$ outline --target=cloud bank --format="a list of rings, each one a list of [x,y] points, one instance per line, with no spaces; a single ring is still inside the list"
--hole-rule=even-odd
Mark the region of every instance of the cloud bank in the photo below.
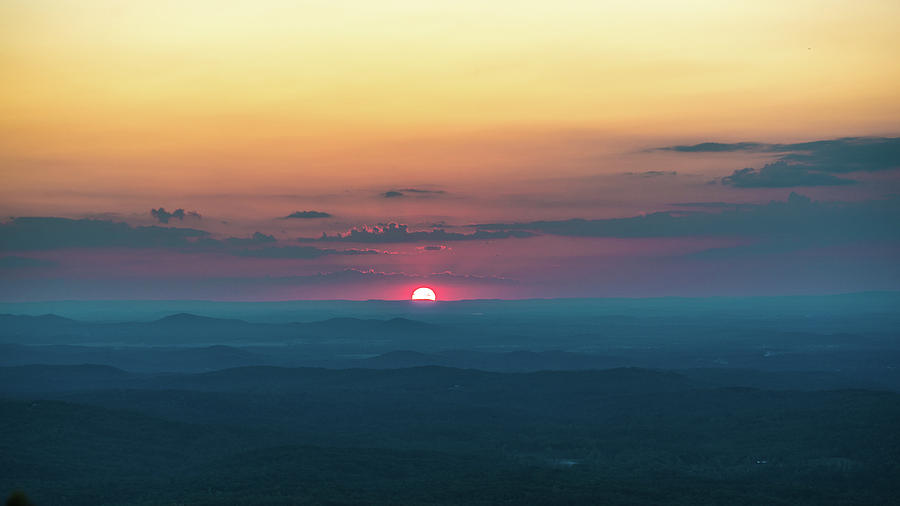
[[[308,246],[280,246],[255,249],[243,249],[233,253],[242,257],[261,258],[296,259],[313,259],[331,255],[342,255],[346,256],[367,255],[377,255],[383,252],[371,249],[349,249],[343,250],[325,249]]]
[[[333,216],[330,213],[312,210],[307,211],[297,211],[290,214],[282,218],[284,219],[305,219],[328,218]]]
[[[209,237],[209,232],[191,228],[176,228],[152,226],[133,227],[125,223],[102,220],[83,219],[79,220],[50,217],[21,217],[0,225],[0,249],[7,251],[41,250],[71,248],[98,248],[115,247],[138,248],[175,248],[191,246],[199,239]]]
[[[838,177],[827,173],[812,171],[804,167],[787,163],[783,161],[768,164],[758,170],[753,168],[747,168],[736,170],[729,176],[722,178],[722,184],[740,188],[776,188],[804,186],[808,187],[817,186],[831,186],[856,184],[855,180]]]
[[[626,172],[622,175],[628,176],[646,178],[651,178],[667,176],[673,176],[677,175],[677,171],[671,171],[649,170],[651,171],[635,172]]]
[[[318,248],[313,246],[299,247],[294,246],[282,247],[275,246],[277,239],[273,236],[258,232],[247,238],[228,237],[223,239],[215,239],[206,231],[189,228],[147,226],[133,227],[125,223],[103,220],[73,219],[49,217],[25,217],[0,224],[0,251],[20,251],[57,250],[69,248],[160,248],[192,253],[219,253],[243,257],[311,259],[329,255],[367,255],[381,253],[375,250],[363,250],[355,249],[343,250]],[[5,260],[12,266],[20,267],[32,260],[24,257],[12,256]]]
[[[854,180],[836,176],[856,172],[875,172],[900,168],[900,138],[868,137],[848,137],[838,139],[786,144],[772,144],[752,142],[730,143],[720,143],[708,142],[699,144],[662,147],[657,149],[685,153],[760,152],[777,154],[776,160],[760,169],[748,168],[735,170],[731,175],[722,179],[722,184],[741,188],[853,185]]]
[[[320,241],[325,242],[374,243],[404,243],[483,240],[514,238],[525,238],[537,235],[532,232],[521,230],[505,230],[499,231],[477,230],[470,234],[450,232],[437,228],[430,231],[419,231],[411,232],[405,224],[390,223],[369,228],[355,228],[344,234],[328,235],[324,233],[319,238],[298,238],[302,242]]]
[[[635,217],[591,220],[579,219],[509,223],[480,224],[474,226],[484,230],[505,231],[526,231],[565,236],[586,237],[637,238],[664,237],[787,237],[827,240],[852,240],[856,239],[893,240],[900,239],[900,197],[856,202],[815,202],[800,194],[791,193],[786,201],[774,201],[762,205],[744,204],[733,207],[721,207],[716,202],[710,211],[694,211],[658,212]]]

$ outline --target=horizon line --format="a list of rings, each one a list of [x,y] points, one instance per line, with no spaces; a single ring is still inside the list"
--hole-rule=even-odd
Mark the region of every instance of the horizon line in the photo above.
[[[815,294],[781,294],[759,295],[715,295],[693,296],[670,295],[654,296],[609,296],[587,297],[538,297],[516,298],[490,298],[456,299],[429,301],[429,305],[433,304],[471,302],[511,302],[581,300],[653,300],[668,299],[691,300],[724,299],[793,298],[834,297],[860,295],[900,295],[900,289],[896,290],[870,290]],[[321,302],[360,303],[372,302],[421,304],[422,301],[415,301],[408,299],[287,299],[265,300],[232,300],[210,299],[51,299],[41,300],[0,301],[0,304],[38,304],[61,303],[137,303],[155,302],[160,303],[226,303],[249,304]]]

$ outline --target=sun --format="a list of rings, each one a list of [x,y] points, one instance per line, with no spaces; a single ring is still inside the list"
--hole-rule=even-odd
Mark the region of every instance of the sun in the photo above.
[[[436,297],[435,293],[431,288],[425,287],[419,287],[412,292],[411,300],[416,301],[435,301]]]

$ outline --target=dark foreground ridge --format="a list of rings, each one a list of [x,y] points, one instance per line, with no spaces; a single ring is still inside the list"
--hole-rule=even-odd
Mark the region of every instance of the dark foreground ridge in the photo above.
[[[0,367],[0,462],[2,491],[25,490],[36,504],[374,504],[497,504],[694,504],[714,502],[734,504],[885,504],[900,491],[894,479],[900,469],[900,393],[863,390],[770,390],[729,385],[729,375],[637,369],[500,373],[429,366],[386,370],[259,367],[246,367],[196,374],[134,374],[106,366],[41,366]],[[777,374],[771,382],[788,381]]]

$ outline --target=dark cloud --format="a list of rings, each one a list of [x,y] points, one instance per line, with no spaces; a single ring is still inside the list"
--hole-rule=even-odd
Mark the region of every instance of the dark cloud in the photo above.
[[[185,215],[185,211],[181,208],[177,209],[173,212],[169,213],[162,207],[158,209],[151,209],[151,215],[155,218],[161,223],[167,223],[173,218],[183,220]]]
[[[278,241],[274,236],[256,232],[249,238],[229,237],[221,240],[212,238],[208,232],[198,229],[153,226],[133,227],[125,223],[97,220],[75,220],[63,218],[17,218],[0,225],[0,251],[54,250],[68,248],[165,248],[183,252],[220,253],[244,257],[279,258],[316,258],[328,255],[365,255],[379,252],[372,250],[341,250],[310,247],[272,247]],[[17,262],[22,266],[29,260],[22,257],[6,257],[11,265]]]
[[[492,275],[488,276],[470,275],[462,275],[453,273],[449,271],[443,271],[445,272],[433,273],[422,277],[429,280],[456,281],[462,281],[499,284],[517,284],[520,282],[514,279],[501,276]]]
[[[731,203],[726,202],[688,202],[684,203],[671,203],[666,205],[678,207],[695,208],[723,209],[728,208],[754,207],[757,205],[753,204]]]
[[[328,218],[332,216],[330,213],[318,211],[310,210],[308,211],[297,211],[290,214],[284,217],[283,219],[307,219],[324,218]]]
[[[167,247],[174,248],[191,246],[199,240],[209,236],[208,232],[190,228],[177,228],[150,226],[133,227],[125,223],[102,220],[78,220],[50,217],[24,217],[14,219],[6,223],[0,224],[0,249],[5,251],[111,247],[142,248]]]
[[[773,150],[790,152],[781,157],[782,161],[803,165],[815,171],[835,173],[846,173],[863,171],[870,172],[900,168],[900,138],[846,138],[828,141],[821,141],[783,145],[776,146]]]
[[[370,228],[354,229],[345,234],[338,234],[331,236],[324,234],[318,238],[300,238],[299,241],[347,242],[356,243],[390,243],[475,240],[482,240],[532,237],[534,233],[522,230],[514,230],[494,231],[478,230],[469,234],[449,232],[439,228],[428,231],[409,232],[407,225],[392,223],[385,225],[377,226]]]
[[[434,195],[447,193],[443,190],[431,190],[412,188],[405,188],[396,191],[409,193],[424,194],[434,194]]]
[[[151,215],[161,223],[166,224],[173,218],[183,221],[186,216],[188,217],[201,218],[200,214],[194,211],[186,212],[182,207],[172,212],[167,212],[162,206],[158,209],[151,209]]]
[[[346,255],[350,256],[361,255],[376,255],[382,253],[372,249],[350,249],[344,250],[324,249],[308,246],[283,246],[281,247],[269,247],[257,249],[246,249],[234,252],[235,255],[244,257],[261,258],[296,259],[312,259],[330,255]]]
[[[760,169],[747,168],[736,170],[729,176],[722,178],[722,184],[741,188],[768,188],[826,186],[848,185],[855,184],[855,180],[838,177],[827,173],[812,171],[803,166],[791,164],[783,161],[768,164]]]
[[[231,245],[240,246],[247,246],[258,245],[277,242],[277,240],[274,236],[261,233],[257,231],[249,238],[239,238],[231,237],[224,239],[224,242]]]
[[[838,139],[786,144],[771,144],[747,142],[729,144],[717,143],[707,143],[659,148],[665,150],[694,153],[715,152],[761,152],[778,154],[776,160],[759,170],[748,168],[735,170],[732,175],[722,179],[723,184],[744,188],[769,187],[824,186],[853,184],[853,180],[838,177],[834,175],[858,172],[874,172],[900,168],[900,138],[864,137],[850,137]]]
[[[381,254],[382,252],[371,249],[347,249],[343,250],[313,247],[314,246],[273,246],[278,241],[274,236],[256,232],[249,238],[239,238],[231,237],[220,240],[208,239],[198,244],[198,249],[207,251],[220,252],[231,255],[250,258],[295,259],[314,259],[326,256],[339,255],[364,255]]]
[[[660,150],[683,152],[721,152],[744,151],[760,151],[767,150],[766,148],[772,145],[753,142],[727,143],[705,142],[700,144],[690,145],[683,145],[669,146],[655,149]]]
[[[633,176],[645,178],[651,178],[665,176],[673,176],[677,175],[677,171],[666,171],[650,170],[652,171],[636,172],[627,172],[623,175],[629,176]]]
[[[473,225],[483,230],[512,231],[519,230],[566,236],[633,238],[656,237],[747,237],[768,238],[785,236],[810,241],[861,240],[896,240],[900,238],[900,198],[854,202],[814,202],[802,195],[791,193],[787,201],[773,201],[764,205],[745,204],[732,208],[724,208],[719,212],[685,211],[653,213],[636,217],[591,220],[579,219],[518,223]]]
[[[428,246],[423,246],[418,249],[420,249],[424,251],[442,251],[448,249],[447,246],[443,245],[426,245]]]
[[[416,194],[423,197],[428,196],[434,196],[447,193],[442,190],[430,190],[414,188],[403,188],[401,189],[390,190],[380,194],[385,198],[393,198],[402,197],[409,193]]]
[[[0,269],[34,268],[47,267],[53,267],[59,264],[54,261],[29,257],[15,256],[5,256],[0,258]]]
[[[786,144],[772,144],[749,142],[727,144],[719,143],[703,143],[694,145],[665,147],[658,149],[685,152],[733,152],[739,151],[785,153],[778,158],[787,162],[808,164],[817,171],[839,173],[888,170],[900,167],[900,138],[866,137],[848,137],[838,139]]]

